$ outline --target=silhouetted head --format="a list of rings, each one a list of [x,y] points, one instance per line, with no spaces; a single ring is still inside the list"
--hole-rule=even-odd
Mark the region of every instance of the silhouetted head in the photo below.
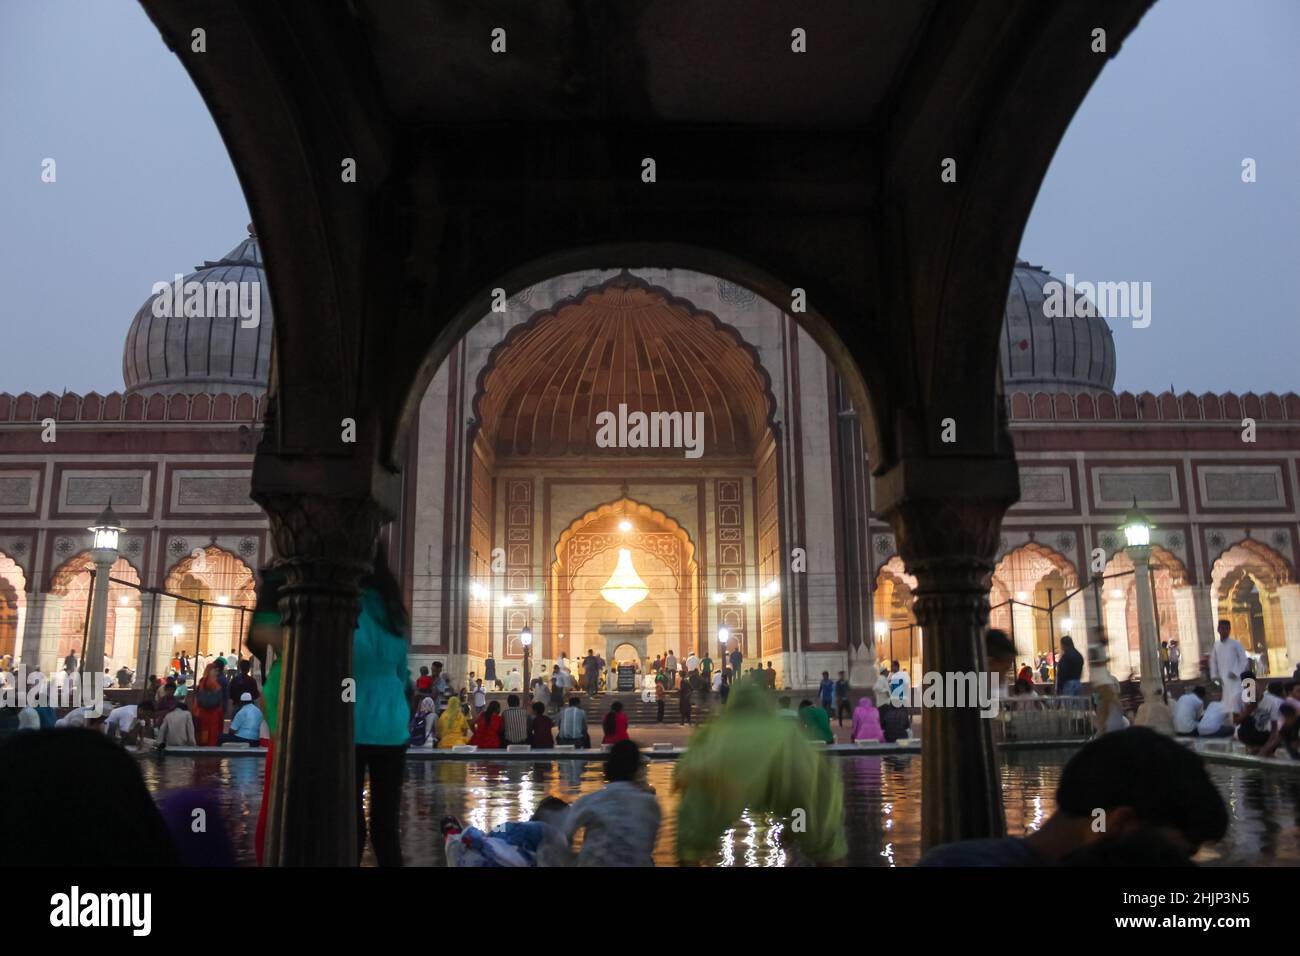
[[[1202,843],[1219,839],[1227,832],[1228,816],[1224,801],[1205,769],[1201,757],[1172,738],[1143,727],[1134,727],[1096,737],[1077,752],[1064,767],[1056,795],[1058,812],[1075,821],[1083,842],[1093,842],[1097,835],[1093,825],[1098,813],[1105,813],[1105,832],[1112,835],[1152,829],[1190,856]]]
[[[168,866],[177,863],[177,854],[162,817],[149,792],[134,758],[101,733],[81,728],[55,728],[13,735],[0,746],[0,779],[11,783],[0,787],[0,831],[6,835],[0,842],[0,866],[55,864],[62,866]]]
[[[642,764],[642,760],[639,748],[636,743],[630,740],[622,740],[613,744],[606,759],[605,774],[608,781],[613,782],[635,780]]]

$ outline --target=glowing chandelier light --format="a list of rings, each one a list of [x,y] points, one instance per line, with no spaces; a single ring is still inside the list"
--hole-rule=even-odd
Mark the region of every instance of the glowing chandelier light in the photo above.
[[[645,582],[638,575],[632,563],[631,550],[621,547],[618,552],[618,562],[610,578],[600,592],[605,600],[618,607],[624,613],[647,597],[649,589]]]

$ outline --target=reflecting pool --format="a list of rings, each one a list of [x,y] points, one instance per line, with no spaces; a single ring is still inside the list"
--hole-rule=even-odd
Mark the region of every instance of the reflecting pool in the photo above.
[[[407,762],[407,782],[403,795],[403,844],[407,865],[443,865],[437,822],[448,813],[484,830],[508,820],[528,819],[540,799],[551,794],[569,802],[603,785],[599,762],[447,761],[415,760]],[[835,757],[843,774],[850,866],[914,865],[920,854],[921,760],[916,755]],[[1229,834],[1220,844],[1202,851],[1197,860],[1205,865],[1292,865],[1300,862],[1300,774],[1208,763],[1208,771],[1224,797],[1232,816]],[[257,757],[191,757],[140,758],[140,765],[150,788],[156,792],[185,787],[213,787],[240,862],[253,863],[253,836],[262,789],[264,761]],[[1060,773],[1072,750],[1004,751],[1001,772],[1008,830],[1015,835],[1033,831],[1051,814]],[[721,839],[712,863],[721,866],[784,866],[804,863],[780,843],[778,826],[761,814],[748,815]],[[674,841],[677,798],[671,791],[672,760],[650,762],[646,779],[655,789],[664,815],[655,855],[658,865],[675,865]],[[368,849],[363,863],[375,862]]]

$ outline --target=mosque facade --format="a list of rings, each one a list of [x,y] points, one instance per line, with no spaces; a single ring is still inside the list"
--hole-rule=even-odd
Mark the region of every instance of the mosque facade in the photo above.
[[[889,525],[874,514],[860,420],[832,361],[789,314],[743,287],[690,270],[629,268],[573,272],[533,285],[485,316],[458,342],[425,391],[406,449],[403,499],[382,540],[412,606],[412,664],[445,661],[457,677],[523,667],[525,635],[536,669],[596,649],[610,659],[740,651],[747,663],[771,661],[785,686],[808,686],[843,669],[861,687],[883,660],[920,672],[924,637],[911,613],[916,581],[905,568]],[[1115,392],[1116,353],[1106,319],[1046,315],[1051,274],[1020,261],[1009,288],[1000,355],[1006,419],[1016,448],[1022,497],[1005,518],[991,585],[992,623],[1011,633],[1022,661],[1049,652],[1063,634],[1108,645],[1111,671],[1122,679],[1139,671],[1136,582],[1118,525],[1135,506],[1154,520],[1152,576],[1160,641],[1178,642],[1182,676],[1194,677],[1223,617],[1267,673],[1289,673],[1300,660],[1300,585],[1295,578],[1300,482],[1300,396]],[[248,495],[254,452],[267,419],[273,319],[258,241],[251,235],[224,257],[204,263],[184,280],[255,288],[259,316],[159,315],[154,294],[126,331],[121,393],[0,395],[0,650],[49,671],[84,643],[90,582],[88,525],[109,501],[126,528],[111,575],[106,661],[155,674],[181,649],[207,657],[237,648],[253,599],[255,571],[271,560],[268,521]]]

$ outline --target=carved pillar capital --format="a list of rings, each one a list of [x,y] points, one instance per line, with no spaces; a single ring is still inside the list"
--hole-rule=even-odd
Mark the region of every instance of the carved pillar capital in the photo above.
[[[911,573],[924,566],[941,576],[959,568],[987,567],[986,575],[991,576],[997,551],[1002,518],[1009,504],[1006,500],[985,498],[953,498],[949,499],[904,499],[885,514],[894,532],[899,553]],[[970,572],[959,571],[962,576]]]
[[[353,591],[371,566],[376,536],[386,517],[380,505],[368,497],[349,498],[307,493],[268,493],[255,496],[269,517],[272,549],[278,564],[285,570],[288,590],[307,588],[327,590]]]
[[[988,594],[997,551],[1002,517],[1008,505],[1003,501],[984,499],[954,499],[937,501],[903,501],[886,515],[895,534],[899,554],[909,572],[917,578],[914,612],[922,628],[931,623],[934,614],[944,609],[959,614],[972,626],[987,624]]]

